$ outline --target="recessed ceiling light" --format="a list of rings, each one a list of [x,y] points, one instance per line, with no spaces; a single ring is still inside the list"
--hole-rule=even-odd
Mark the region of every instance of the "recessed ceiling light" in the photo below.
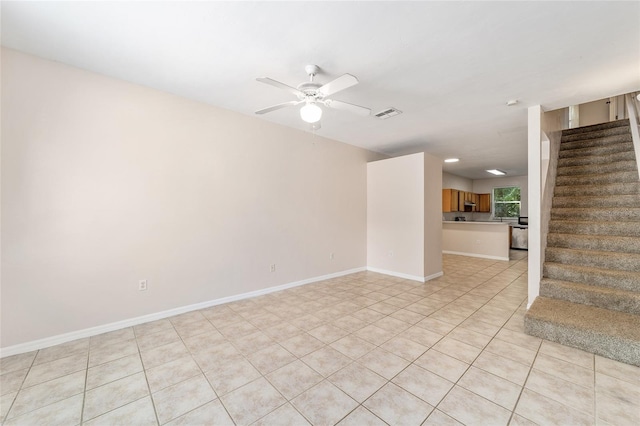
[[[444,160],[445,163],[454,163],[459,161],[459,159],[457,158],[449,158]]]
[[[499,176],[506,175],[506,172],[496,169],[485,170],[494,175]]]
[[[510,100],[506,103],[508,107],[509,106],[513,106],[517,104],[518,104],[518,100]]]

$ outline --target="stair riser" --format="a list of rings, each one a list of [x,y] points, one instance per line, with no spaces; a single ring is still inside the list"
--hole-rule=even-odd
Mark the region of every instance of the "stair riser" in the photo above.
[[[640,254],[640,237],[628,237],[628,236],[612,237],[608,236],[600,238],[592,236],[588,236],[572,234],[567,234],[549,233],[547,237],[547,247],[569,248],[576,249],[604,251]]]
[[[609,145],[617,143],[632,142],[631,132],[627,132],[626,134],[622,134],[609,136],[601,138],[591,139],[578,140],[565,142],[566,141],[561,142],[560,151],[597,146]]]
[[[640,343],[604,335],[595,335],[589,332],[559,325],[546,321],[525,316],[524,326],[526,334],[553,341],[564,345],[569,346],[625,363],[640,366]]]
[[[557,172],[557,176],[574,176],[591,175],[604,173],[630,171],[631,172],[635,171],[637,173],[638,168],[635,160],[628,160],[626,161],[620,161],[612,163],[595,165],[593,164],[577,166],[568,166],[558,167]]]
[[[600,223],[596,222],[562,221],[552,220],[549,224],[549,234],[554,233],[588,235],[630,236],[640,237],[640,227],[638,223],[630,222],[602,222]]]
[[[610,155],[620,153],[633,151],[633,143],[619,143],[614,145],[593,147],[560,151],[559,154],[559,159],[581,157],[589,157]]]
[[[630,171],[620,171],[608,173],[606,172],[601,172],[601,174],[596,174],[573,176],[558,176],[556,179],[556,185],[561,186],[597,185],[601,184],[624,183],[622,182],[636,183],[639,181],[637,169]]]
[[[619,183],[591,186],[573,186],[569,185],[565,186],[556,186],[554,190],[554,196],[592,196],[615,195],[631,195],[633,194],[640,195],[640,182],[634,183]]]
[[[554,208],[551,209],[551,220],[573,220],[596,221],[635,221],[640,222],[640,212],[640,208],[624,208],[611,210],[605,208],[601,209],[595,208]],[[640,227],[640,223],[636,223],[636,226]]]
[[[629,253],[608,253],[589,251],[583,251],[569,250],[561,248],[548,247],[546,251],[546,261],[572,265],[576,265],[609,269],[623,271],[640,272],[640,255]]]
[[[592,197],[584,196],[571,196],[559,197],[557,196],[553,198],[553,207],[564,208],[576,208],[599,207],[621,208],[622,207],[640,207],[640,195],[615,195],[613,196]]]
[[[582,288],[578,289],[573,286],[566,286],[561,283],[548,282],[543,280],[540,285],[540,295],[546,297],[587,305],[638,315],[640,315],[640,293],[609,294],[605,292],[598,291],[598,287]]]
[[[629,126],[629,119],[622,119],[593,125],[563,130],[562,135],[569,135],[582,134],[591,132],[596,131],[610,129],[612,128]]]
[[[585,132],[580,133],[570,134],[563,133],[561,140],[563,142],[569,142],[583,140],[603,138],[616,135],[621,135],[628,134],[630,131],[629,127],[625,126],[620,126],[612,128]]]
[[[560,158],[558,161],[558,168],[585,165],[611,164],[620,161],[636,161],[635,153],[632,149],[627,151],[623,151],[611,154],[590,156]]]
[[[630,273],[626,274],[616,273],[616,271],[588,271],[573,269],[568,265],[556,264],[552,264],[545,262],[543,269],[543,277],[557,280],[579,282],[587,284],[612,288],[616,288],[629,291],[640,291],[640,276]]]

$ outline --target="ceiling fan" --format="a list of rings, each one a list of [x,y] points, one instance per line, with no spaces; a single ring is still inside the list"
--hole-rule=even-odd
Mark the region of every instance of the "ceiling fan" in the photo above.
[[[336,109],[349,111],[362,116],[370,115],[371,109],[353,104],[328,98],[333,94],[358,84],[358,79],[354,76],[350,74],[345,74],[328,83],[322,85],[314,81],[314,77],[320,70],[317,65],[307,65],[304,70],[309,76],[309,81],[301,83],[295,88],[267,77],[263,77],[257,78],[257,81],[274,86],[287,91],[297,96],[298,100],[286,102],[275,105],[256,111],[255,114],[263,114],[283,108],[298,105],[304,103],[305,105],[300,110],[301,119],[312,125],[312,129],[316,129],[320,128],[319,122],[322,115],[322,110],[319,106],[319,104]]]

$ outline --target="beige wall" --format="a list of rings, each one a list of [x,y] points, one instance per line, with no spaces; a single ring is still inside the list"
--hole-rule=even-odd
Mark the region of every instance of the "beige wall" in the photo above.
[[[366,163],[380,157],[358,148],[182,98],[8,50],[2,50],[2,229],[1,346],[5,347],[175,308],[366,266]],[[149,290],[141,293],[137,288],[139,279],[148,279]],[[276,272],[270,273],[270,264],[276,264]]]
[[[372,162],[367,165],[367,266],[373,269],[415,277],[424,277],[424,207],[425,203],[424,176],[424,153],[419,153],[395,158]]]
[[[367,266],[372,270],[418,280],[430,279],[442,275],[442,160],[425,153],[420,153],[368,163],[367,194]]]
[[[442,179],[443,175],[442,170],[443,160],[425,153],[424,156],[424,177],[425,181],[424,188],[425,195],[424,200],[424,219],[425,223],[424,228],[424,275],[426,278],[437,276],[442,273],[442,185]]]
[[[579,105],[579,120],[580,126],[586,126],[596,124],[604,123],[609,121],[609,100],[608,98]]]
[[[471,192],[473,188],[473,180],[459,176],[450,173],[442,172],[442,189],[449,188],[456,189]]]

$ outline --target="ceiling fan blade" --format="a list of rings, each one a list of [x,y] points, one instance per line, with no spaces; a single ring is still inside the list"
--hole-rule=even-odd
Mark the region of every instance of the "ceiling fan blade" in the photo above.
[[[290,101],[283,103],[279,104],[256,111],[255,110],[255,114],[264,114],[270,112],[290,106],[294,106],[304,101]]]
[[[275,87],[282,89],[291,93],[297,96],[303,97],[304,93],[293,87],[292,87],[280,82],[267,77],[261,77],[256,79],[257,81],[274,86]]]
[[[318,89],[319,93],[326,97],[343,90],[358,84],[358,79],[354,76],[350,74],[345,74],[330,82],[325,84]]]
[[[364,107],[341,101],[328,99],[323,102],[326,106],[336,109],[341,110],[345,110],[362,116],[366,116],[370,115],[371,111],[369,108]]]

